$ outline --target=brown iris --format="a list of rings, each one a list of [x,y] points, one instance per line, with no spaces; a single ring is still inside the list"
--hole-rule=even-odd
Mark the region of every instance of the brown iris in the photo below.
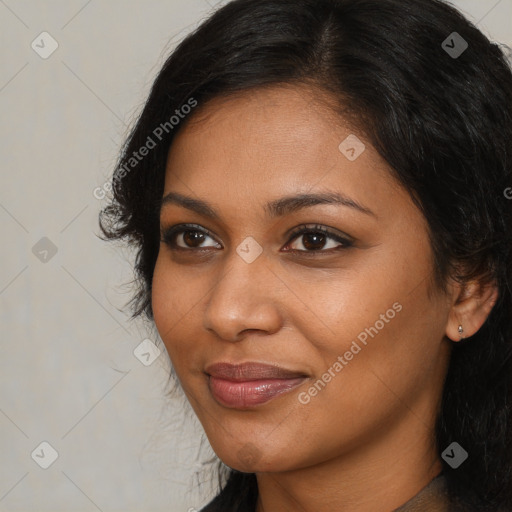
[[[188,245],[191,247],[195,247],[199,246],[203,241],[204,243],[205,234],[198,231],[191,230],[189,231],[184,231],[183,234],[183,239],[186,245]]]
[[[316,233],[308,233],[302,235],[303,240],[303,244],[306,249],[321,249],[325,244],[325,240],[326,236],[322,234]]]

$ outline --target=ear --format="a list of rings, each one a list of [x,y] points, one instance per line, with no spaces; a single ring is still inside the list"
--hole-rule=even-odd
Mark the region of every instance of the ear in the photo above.
[[[453,287],[453,292],[454,302],[450,311],[445,333],[447,337],[456,342],[474,335],[482,326],[488,317],[498,298],[498,289],[495,281],[484,285],[479,281],[471,281],[464,285],[458,284]],[[459,326],[462,326],[463,332],[459,333]]]

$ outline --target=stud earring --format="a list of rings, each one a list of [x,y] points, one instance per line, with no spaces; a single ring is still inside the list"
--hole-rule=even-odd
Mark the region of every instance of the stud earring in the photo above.
[[[460,336],[460,340],[457,341],[461,341],[463,338],[463,329],[462,325],[459,325],[458,328],[458,332]]]

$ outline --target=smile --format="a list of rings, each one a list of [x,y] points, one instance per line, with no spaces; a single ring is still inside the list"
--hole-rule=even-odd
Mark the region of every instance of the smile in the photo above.
[[[228,363],[218,363],[207,368],[206,373],[208,377],[208,387],[214,399],[220,404],[229,408],[246,409],[266,403],[275,398],[291,391],[301,385],[308,377],[302,373],[275,366],[256,363],[246,363],[239,365]]]

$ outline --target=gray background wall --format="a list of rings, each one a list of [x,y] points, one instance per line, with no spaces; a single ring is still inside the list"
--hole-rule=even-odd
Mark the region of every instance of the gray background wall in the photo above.
[[[1,348],[0,371],[0,512],[6,511],[190,511],[211,499],[212,488],[198,489],[197,481],[207,478],[199,461],[212,454],[207,445],[201,449],[202,429],[192,415],[183,415],[183,401],[165,398],[170,363],[164,350],[157,358],[142,344],[138,360],[133,351],[147,338],[162,348],[151,326],[129,322],[120,309],[129,297],[127,289],[120,286],[131,278],[131,254],[98,240],[97,215],[106,200],[96,199],[92,190],[103,185],[112,171],[117,149],[142,105],[154,77],[170,49],[221,3],[213,0],[31,0],[0,0],[0,102],[1,150],[0,223],[1,242],[0,289]],[[512,0],[461,0],[454,2],[494,40],[512,45]]]

